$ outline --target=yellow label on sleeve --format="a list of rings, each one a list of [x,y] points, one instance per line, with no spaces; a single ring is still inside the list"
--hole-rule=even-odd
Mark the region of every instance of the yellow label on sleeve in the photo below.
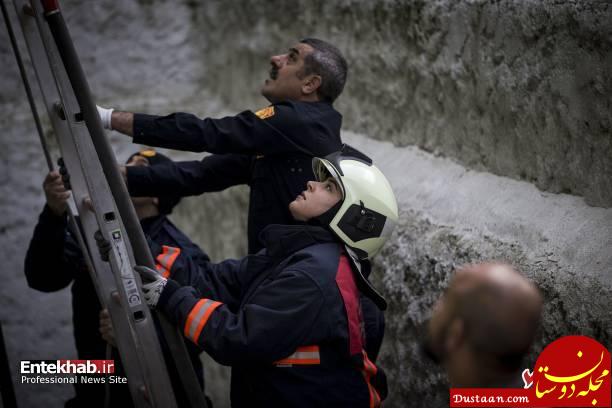
[[[254,113],[257,116],[262,120],[274,116],[275,112],[274,110],[274,106],[270,106],[265,108],[264,108]]]
[[[156,151],[153,149],[144,149],[139,152],[139,155],[144,157],[147,158],[153,157],[156,155]]]

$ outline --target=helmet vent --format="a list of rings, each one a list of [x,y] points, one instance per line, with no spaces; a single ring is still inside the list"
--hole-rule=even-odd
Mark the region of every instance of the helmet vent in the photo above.
[[[361,230],[367,233],[371,233],[374,231],[376,218],[371,214],[366,214],[362,217],[361,217],[357,223],[356,227]]]
[[[359,217],[355,226],[362,231],[367,233],[371,233],[374,231],[376,219],[375,215],[367,210],[364,205],[360,199],[360,213],[361,217]]]
[[[366,208],[361,201],[360,205],[352,204],[346,211],[344,215],[338,223],[338,226],[342,232],[354,242],[360,241],[366,239],[380,237],[385,224],[386,218],[385,216],[375,211]]]

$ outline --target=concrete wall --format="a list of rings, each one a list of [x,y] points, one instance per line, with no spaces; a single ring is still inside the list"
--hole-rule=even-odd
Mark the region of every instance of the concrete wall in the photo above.
[[[439,370],[423,359],[417,347],[418,333],[439,293],[445,288],[455,267],[464,263],[486,260],[510,261],[538,285],[546,299],[543,323],[533,352],[524,367],[532,367],[543,346],[563,335],[579,333],[596,338],[608,347],[612,344],[612,313],[610,307],[612,280],[612,253],[608,250],[612,244],[612,210],[586,206],[583,199],[574,196],[543,193],[530,184],[481,172],[471,171],[447,159],[434,157],[414,147],[399,149],[388,143],[377,142],[362,136],[350,135],[347,139],[372,154],[389,177],[403,206],[400,225],[376,262],[379,282],[390,302],[386,340],[382,361],[391,374],[392,406],[401,406],[412,401],[420,401],[425,395],[437,401],[433,406],[446,406],[449,388]],[[401,167],[403,172],[392,171]]]
[[[612,52],[612,5],[604,1],[394,1],[295,1],[282,7],[276,2],[262,2],[252,7],[227,7],[225,1],[208,1],[205,7],[195,8],[196,21],[207,46],[207,55],[215,55],[208,77],[214,78],[214,88],[231,103],[240,103],[251,89],[255,93],[262,76],[261,61],[273,50],[282,49],[295,39],[313,35],[331,39],[346,53],[351,65],[347,90],[337,105],[345,115],[345,127],[397,145],[416,145],[429,152],[453,158],[468,167],[531,182],[546,191],[582,195],[593,205],[608,207],[612,204],[612,147],[610,113],[612,105]],[[228,50],[219,55],[219,48]]]
[[[336,107],[345,115],[343,139],[370,154],[386,173],[396,191],[401,209],[400,225],[376,262],[376,279],[390,301],[387,332],[381,362],[392,378],[389,406],[418,406],[428,396],[428,406],[446,406],[448,393],[443,374],[421,358],[416,345],[417,330],[458,264],[496,258],[514,263],[543,290],[546,299],[545,320],[527,367],[544,345],[564,334],[583,333],[612,348],[612,160],[610,112],[612,93],[612,7],[608,2],[512,1],[305,1],[281,2],[211,1],[115,1],[81,2],[61,2],[97,100],[107,106],[158,113],[183,110],[205,115],[217,115],[266,106],[257,91],[267,76],[269,54],[282,51],[303,36],[318,36],[336,43],[347,56],[351,68],[348,84]],[[0,141],[0,207],[2,211],[0,256],[6,261],[0,288],[0,314],[15,370],[19,359],[51,359],[72,357],[69,291],[43,295],[27,288],[22,271],[23,256],[43,198],[39,187],[46,171],[5,30],[0,30]],[[186,199],[173,219],[217,259],[244,254],[246,188],[238,188],[219,194]],[[20,386],[17,392],[23,407],[57,405],[72,393],[69,387]],[[218,406],[226,406],[226,372],[209,363],[208,385]],[[135,148],[118,135],[110,135],[121,161]]]

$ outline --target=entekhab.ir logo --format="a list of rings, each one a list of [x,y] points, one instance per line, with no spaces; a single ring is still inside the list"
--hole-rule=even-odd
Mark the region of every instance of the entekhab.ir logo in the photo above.
[[[523,378],[526,387],[531,390],[539,406],[547,405],[553,407],[611,407],[611,360],[610,353],[602,344],[591,338],[584,336],[565,336],[549,344],[538,357],[533,372],[523,371]]]

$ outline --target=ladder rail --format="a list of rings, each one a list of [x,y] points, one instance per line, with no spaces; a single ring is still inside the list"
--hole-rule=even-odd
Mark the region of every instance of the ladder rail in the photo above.
[[[132,253],[136,260],[136,264],[148,266],[154,269],[154,262],[122,177],[119,172],[113,152],[104,133],[99,116],[67,26],[64,21],[58,2],[54,0],[43,0],[44,14],[74,93],[85,123],[107,179],[117,207],[132,246]],[[182,334],[162,313],[156,312],[163,335],[172,355],[186,396],[192,406],[197,407],[206,407],[206,403],[185,346]]]
[[[9,14],[4,1],[0,1],[0,6],[19,70],[33,116],[35,124],[47,166],[49,171],[53,171],[54,167],[49,148],[45,139],[40,118],[30,85],[21,54],[14,32]],[[76,239],[79,247],[82,251],[87,270],[93,280],[95,279],[93,263],[88,249],[72,209],[69,205],[67,211],[69,219],[69,229]],[[2,361],[6,362],[6,368],[5,370],[8,374],[8,382],[5,378],[2,387],[2,399],[5,406],[17,406],[13,385],[10,379],[10,368],[8,368],[8,360],[1,331],[2,331],[0,322],[0,353],[4,353]],[[94,285],[96,289],[96,293],[99,299],[104,299],[98,286]]]
[[[86,163],[94,167],[99,164],[92,148],[86,149],[89,137],[82,123],[74,121],[74,113],[78,112],[78,106],[71,96],[71,90],[66,79],[62,79],[61,65],[54,56],[48,36],[45,43],[44,26],[41,27],[40,19],[34,19],[24,13],[20,15],[19,2],[23,11],[27,3],[20,1],[15,1],[16,9],[21,18],[21,22],[30,26],[23,26],[23,30],[48,113],[62,152],[67,169],[71,175],[72,193],[84,231],[91,231],[86,238],[88,248],[97,248],[91,232],[100,229],[109,238],[109,227],[118,228],[116,216],[113,225],[107,225],[102,214],[117,214],[103,177],[94,177],[82,166]],[[118,346],[127,373],[130,378],[128,382],[135,405],[139,407],[157,406],[175,406],[170,387],[162,383],[151,384],[147,377],[151,377],[154,370],[162,379],[165,372],[165,366],[159,358],[157,370],[146,368],[147,358],[138,338],[132,313],[126,313],[125,305],[110,301],[113,293],[119,293],[122,288],[122,282],[117,282],[108,264],[104,263],[96,256],[90,258],[96,272],[93,281],[102,295],[101,303],[107,305],[115,328]],[[156,340],[156,334],[147,308],[144,304],[140,311],[149,323],[140,325],[140,336]],[[156,396],[146,395],[142,389],[170,389],[165,398],[160,399]],[[96,210],[94,213],[85,208],[83,198],[90,197]],[[154,356],[161,356],[161,348],[151,344]],[[113,252],[119,252],[122,256],[128,251],[115,248]],[[60,107],[66,120],[61,120]],[[92,170],[101,175],[101,168]],[[125,289],[122,294],[121,298],[125,298]]]
[[[114,268],[103,262],[84,248],[85,261],[93,266],[93,279],[103,304],[107,304],[115,330],[120,353],[129,379],[128,384],[137,407],[153,406],[170,407],[176,404],[148,307],[142,301],[131,308],[127,295],[126,280],[136,282],[132,267],[134,263],[128,241],[122,238],[127,236],[105,180],[96,154],[86,128],[82,122],[75,119],[74,115],[79,113],[79,107],[75,100],[66,78],[56,78],[64,75],[61,65],[53,55],[52,48],[47,34],[46,45],[39,13],[35,10],[33,19],[23,11],[28,4],[21,0],[13,0],[20,21],[47,109],[68,169],[73,187],[73,195],[85,231],[89,231],[86,238],[88,248],[97,248],[91,232],[100,229],[107,240],[113,243],[111,262]],[[91,197],[97,212],[93,213],[84,208],[83,199],[87,196]],[[61,106],[66,120],[61,119],[57,102],[61,100],[65,101]],[[83,163],[95,167],[91,173],[82,167]],[[113,293],[120,293],[120,302],[112,301]],[[36,30],[41,37],[36,41]],[[111,231],[116,233],[115,239],[111,235]],[[45,65],[45,53],[48,57]]]

